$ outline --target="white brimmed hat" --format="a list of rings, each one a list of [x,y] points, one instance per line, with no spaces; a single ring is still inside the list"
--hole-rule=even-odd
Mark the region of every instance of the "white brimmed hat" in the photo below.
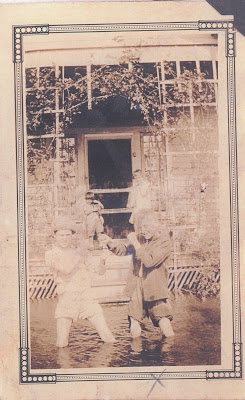
[[[61,230],[70,230],[74,233],[75,233],[77,229],[76,224],[71,218],[65,217],[57,217],[54,222],[52,226],[54,232]]]

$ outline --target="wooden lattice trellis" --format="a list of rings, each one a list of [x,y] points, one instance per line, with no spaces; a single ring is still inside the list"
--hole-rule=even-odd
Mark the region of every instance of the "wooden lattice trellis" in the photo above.
[[[198,289],[199,282],[202,272],[203,268],[199,266],[195,266],[193,267],[186,267],[178,268],[177,270],[173,269],[169,269],[169,278],[168,287],[170,292],[179,292],[183,289],[194,290]],[[29,298],[33,300],[38,300],[42,299],[53,298],[57,295],[56,290],[56,285],[54,281],[53,275],[46,271],[42,274],[30,274],[29,279]],[[220,278],[220,273],[218,270],[215,275],[215,282],[219,282]],[[123,285],[127,282],[123,281],[119,283]],[[92,286],[97,287],[96,282]]]
[[[29,298],[32,299],[37,299],[37,300],[41,299],[54,298],[56,295],[56,285],[52,274],[45,274],[41,275],[30,275],[29,280]]]

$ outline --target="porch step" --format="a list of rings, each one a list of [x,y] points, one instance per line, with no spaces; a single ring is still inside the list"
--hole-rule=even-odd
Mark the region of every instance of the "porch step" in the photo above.
[[[122,301],[126,301],[129,299],[124,295],[125,284],[121,282],[109,282],[105,285],[96,286],[92,286],[94,294],[94,297],[100,302],[113,302]]]
[[[102,299],[98,298],[97,300],[99,303],[100,304],[106,304],[123,303],[128,303],[129,301],[130,300],[126,297],[120,296],[116,296],[112,298],[111,297],[105,298],[100,298]]]

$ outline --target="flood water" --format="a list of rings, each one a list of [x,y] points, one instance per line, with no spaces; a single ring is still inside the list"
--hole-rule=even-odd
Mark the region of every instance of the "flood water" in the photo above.
[[[209,298],[204,303],[195,297],[182,296],[177,300],[172,301],[174,312],[173,328],[176,336],[163,339],[159,328],[155,328],[150,321],[146,323],[141,338],[131,339],[129,332],[127,316],[127,304],[111,304],[103,305],[104,314],[107,322],[116,338],[116,342],[112,344],[103,343],[94,329],[88,321],[81,320],[73,324],[71,329],[68,347],[61,349],[56,348],[55,344],[56,338],[56,322],[54,318],[54,313],[56,305],[56,299],[51,299],[35,301],[31,301],[31,368],[83,368],[149,366],[165,366],[204,365],[221,364],[220,319],[220,304],[218,299]]]

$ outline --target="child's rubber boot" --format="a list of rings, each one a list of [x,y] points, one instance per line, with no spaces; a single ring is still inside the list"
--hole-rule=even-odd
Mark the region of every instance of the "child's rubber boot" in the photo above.
[[[141,336],[141,327],[138,321],[132,318],[132,317],[128,317],[130,318],[130,329],[131,337],[133,338],[137,338]]]
[[[159,322],[159,326],[162,331],[162,332],[165,337],[169,337],[174,336],[174,332],[172,328],[170,320],[168,318],[164,317]]]
[[[68,341],[70,329],[72,321],[72,319],[64,318],[58,318],[57,321],[57,337],[56,346],[61,348],[64,347],[68,346]]]
[[[93,325],[96,329],[99,335],[103,341],[107,343],[111,343],[115,342],[115,339],[112,333],[108,327],[105,320],[103,315],[96,315],[88,318],[89,320]]]

